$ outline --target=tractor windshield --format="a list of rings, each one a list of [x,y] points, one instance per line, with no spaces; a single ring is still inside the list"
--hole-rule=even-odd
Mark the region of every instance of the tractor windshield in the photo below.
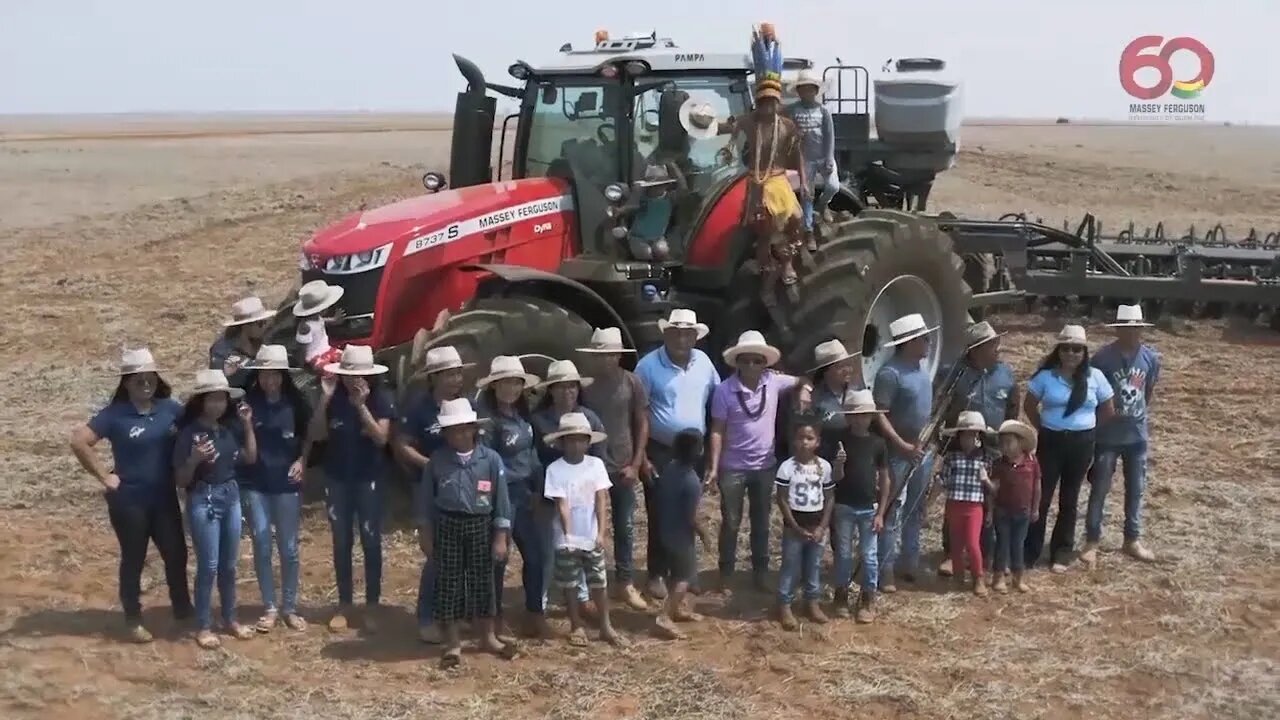
[[[601,187],[617,180],[620,175],[617,141],[618,83],[596,77],[577,80],[557,80],[555,84],[541,85],[526,98],[523,114],[527,135],[524,145],[523,177],[555,176],[593,182]]]
[[[749,109],[747,89],[744,79],[727,76],[674,75],[659,82],[636,82],[642,91],[635,100],[635,140],[637,153],[647,160],[672,160],[682,167],[693,189],[710,185],[725,169],[719,152],[729,144],[729,134],[695,137],[686,132],[680,121],[680,108],[687,102],[708,106],[719,122],[742,115]],[[633,170],[637,176],[645,170],[640,166]]]

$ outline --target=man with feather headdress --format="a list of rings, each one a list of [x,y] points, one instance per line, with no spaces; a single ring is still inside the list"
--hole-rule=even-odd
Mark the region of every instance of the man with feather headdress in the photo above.
[[[781,113],[783,57],[772,24],[764,23],[753,29],[751,49],[756,79],[753,111],[729,123],[727,128],[732,134],[730,146],[736,144],[739,134],[744,137],[746,145],[743,157],[749,173],[748,195],[742,223],[751,226],[757,231],[756,252],[762,275],[762,298],[768,306],[776,302],[774,290],[779,277],[790,297],[796,299],[796,273],[791,262],[803,239],[803,219],[801,207],[787,177],[788,169],[799,172],[801,194],[810,192],[801,156],[798,130],[793,121]]]

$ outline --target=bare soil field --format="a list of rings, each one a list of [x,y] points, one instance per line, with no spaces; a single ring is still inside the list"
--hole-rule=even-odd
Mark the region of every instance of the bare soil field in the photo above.
[[[401,119],[336,129],[325,120],[282,120],[266,134],[188,120],[127,125],[134,138],[105,137],[115,131],[35,125],[0,128],[0,303],[8,310],[0,353],[8,380],[0,386],[0,533],[0,717],[81,718],[662,718],[1242,718],[1280,717],[1280,335],[1232,321],[1181,323],[1151,334],[1167,365],[1155,411],[1146,535],[1160,562],[1138,566],[1119,554],[1120,490],[1112,494],[1100,566],[1059,576],[1035,572],[1036,593],[979,600],[928,582],[887,599],[875,626],[839,623],[786,633],[763,617],[771,599],[740,592],[728,603],[713,594],[697,599],[708,619],[686,643],[671,644],[650,638],[648,615],[619,610],[617,623],[637,641],[629,652],[534,643],[512,664],[468,652],[460,672],[438,672],[435,651],[416,643],[412,613],[421,558],[408,526],[397,516],[386,538],[385,619],[379,635],[330,634],[321,627],[334,597],[328,528],[318,503],[308,504],[303,533],[303,608],[314,627],[301,635],[283,631],[204,653],[169,619],[160,567],[154,551],[143,583],[153,645],[125,645],[116,593],[116,546],[100,495],[67,452],[66,437],[114,388],[113,368],[122,344],[149,344],[178,389],[186,388],[230,302],[252,291],[274,304],[294,280],[298,245],[310,232],[352,210],[415,194],[424,169],[446,169],[449,134]],[[939,181],[934,206],[977,218],[1022,210],[1056,224],[1092,210],[1108,223],[1224,225],[1232,236],[1280,228],[1280,129],[1204,127],[1065,127],[970,127],[956,168]],[[1005,355],[1025,378],[1064,319],[1012,314],[994,318],[1007,335]],[[239,590],[244,620],[260,611],[247,538],[242,544]],[[517,607],[514,573],[508,575],[508,607]],[[1090,335],[1100,343],[1108,331],[1093,322]],[[937,518],[929,530],[929,548],[937,550]]]

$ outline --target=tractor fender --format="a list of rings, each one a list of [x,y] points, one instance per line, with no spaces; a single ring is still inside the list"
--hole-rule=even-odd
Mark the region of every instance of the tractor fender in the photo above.
[[[636,345],[628,327],[621,317],[602,296],[589,287],[575,280],[553,273],[532,268],[505,264],[471,264],[462,266],[461,270],[486,272],[494,277],[482,281],[477,288],[475,297],[526,295],[551,301],[575,312],[596,328],[615,327],[620,329],[626,346],[635,349]]]

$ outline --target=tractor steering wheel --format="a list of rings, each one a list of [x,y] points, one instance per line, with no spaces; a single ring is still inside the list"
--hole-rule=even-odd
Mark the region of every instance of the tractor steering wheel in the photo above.
[[[616,143],[617,136],[615,124],[611,121],[607,121],[599,126],[596,131],[597,138],[602,145],[608,146]],[[610,131],[614,137],[610,138],[605,132]]]

